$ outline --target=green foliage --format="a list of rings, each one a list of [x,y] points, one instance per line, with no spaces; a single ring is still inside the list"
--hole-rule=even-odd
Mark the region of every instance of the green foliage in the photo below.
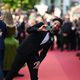
[[[16,9],[16,8],[20,8],[24,10],[29,10],[27,9],[33,8],[34,5],[40,1],[41,0],[4,0],[2,1],[6,4],[9,4],[11,8]]]

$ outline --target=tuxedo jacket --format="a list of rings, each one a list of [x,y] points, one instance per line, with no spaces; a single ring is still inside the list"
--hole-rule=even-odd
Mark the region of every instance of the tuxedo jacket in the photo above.
[[[25,57],[28,57],[33,56],[37,58],[35,59],[42,61],[44,57],[45,57],[48,50],[50,46],[51,39],[48,40],[48,42],[42,45],[40,45],[40,44],[44,38],[45,36],[48,32],[49,31],[38,31],[38,28],[42,26],[43,24],[44,23],[40,23],[38,24],[28,28],[27,31],[29,34],[19,47],[17,50],[19,52],[17,53]],[[39,56],[38,53],[39,49],[40,50],[43,49],[41,52],[43,54]]]

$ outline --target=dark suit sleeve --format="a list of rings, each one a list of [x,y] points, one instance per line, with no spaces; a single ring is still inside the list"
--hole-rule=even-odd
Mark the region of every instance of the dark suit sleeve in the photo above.
[[[46,46],[41,49],[43,50],[40,50],[40,53],[36,51],[35,54],[35,56],[34,56],[37,62],[38,61],[42,62],[42,61],[46,56],[51,44],[47,44],[49,45],[44,45]]]
[[[40,59],[39,57],[41,63],[44,58],[45,58],[50,47],[50,44],[49,44],[45,46],[42,50],[40,54]]]
[[[38,32],[38,28],[39,28],[45,23],[40,22],[40,23],[34,25],[28,28],[27,27],[27,32],[30,33]]]
[[[28,29],[27,27],[27,31],[30,35],[30,33],[39,32],[37,30],[39,29],[36,27],[29,27]]]

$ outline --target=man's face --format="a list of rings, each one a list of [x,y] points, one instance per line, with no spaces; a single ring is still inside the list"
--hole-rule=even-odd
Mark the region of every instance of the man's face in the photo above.
[[[56,28],[56,29],[60,27],[60,23],[57,19],[56,21],[52,22],[51,23],[53,29]]]

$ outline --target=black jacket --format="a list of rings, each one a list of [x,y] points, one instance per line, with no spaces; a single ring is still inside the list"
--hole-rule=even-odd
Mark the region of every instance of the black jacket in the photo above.
[[[28,36],[22,43],[19,47],[17,51],[18,51],[18,53],[25,57],[25,56],[28,57],[32,55],[36,55],[35,56],[37,59],[38,60],[42,61],[46,55],[47,52],[50,46],[51,39],[49,39],[49,41],[45,44],[40,46],[40,44],[44,38],[48,31],[44,32],[46,31],[40,31],[42,32],[37,31],[39,27],[40,27],[44,24],[39,23],[39,24],[33,26],[28,28],[27,31],[29,34]],[[39,50],[40,50],[43,49],[40,56],[38,54]],[[41,24],[41,25],[40,26],[40,24]],[[38,25],[38,26],[37,27],[37,25]]]

